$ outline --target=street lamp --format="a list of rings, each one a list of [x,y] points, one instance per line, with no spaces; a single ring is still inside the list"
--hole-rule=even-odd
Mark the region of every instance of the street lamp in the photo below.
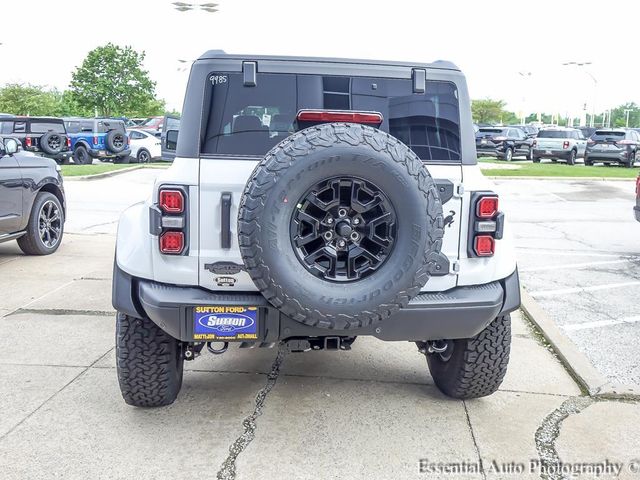
[[[594,127],[595,121],[595,106],[597,95],[598,80],[593,76],[588,70],[584,69],[582,70],[593,80],[594,84],[593,100],[592,107],[592,111],[590,125],[592,127]],[[592,65],[592,62],[579,62],[571,61],[569,62],[565,62],[561,65],[566,66],[586,67],[587,66]]]
[[[523,87],[522,105],[521,124],[524,125],[526,121],[526,110],[525,112],[526,104],[526,100],[525,93],[528,89],[524,88]],[[531,78],[533,72],[526,71],[522,71],[524,72],[518,72],[519,76],[521,76],[525,82],[526,83],[530,83],[526,81]]]
[[[624,112],[626,116],[626,121],[625,123],[627,129],[629,126],[629,115],[632,110],[630,109],[624,109]]]
[[[191,61],[182,59],[178,59],[177,61],[179,65],[177,69],[178,72],[182,72],[186,71],[189,67],[189,64],[192,63]]]
[[[176,2],[171,3],[177,11],[183,12],[195,10],[201,10],[210,13],[214,13],[218,11],[216,7],[220,4],[214,3],[194,3]]]

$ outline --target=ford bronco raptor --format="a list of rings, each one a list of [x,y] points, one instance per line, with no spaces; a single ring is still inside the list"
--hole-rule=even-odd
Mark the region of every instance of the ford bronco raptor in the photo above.
[[[205,347],[213,353],[223,353],[231,343],[241,348],[268,347],[285,343],[290,351],[329,349],[348,350],[357,336],[370,335],[384,341],[414,341],[425,358],[435,383],[448,396],[467,399],[491,394],[500,386],[506,371],[510,347],[510,315],[520,304],[519,282],[513,248],[498,197],[478,167],[468,91],[464,76],[455,65],[443,61],[427,64],[315,58],[230,55],[210,50],[192,64],[173,165],[157,178],[150,200],[128,208],[120,218],[113,277],[113,305],[117,311],[116,346],[118,380],[126,403],[137,406],[161,406],[174,402],[182,385],[184,360],[193,360]]]

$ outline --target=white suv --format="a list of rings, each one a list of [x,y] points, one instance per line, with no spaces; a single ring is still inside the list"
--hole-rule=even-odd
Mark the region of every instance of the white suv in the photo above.
[[[239,56],[210,50],[194,63],[188,83],[174,164],[156,180],[150,200],[127,209],[120,218],[113,283],[113,304],[117,311],[117,370],[124,401],[141,407],[172,404],[181,388],[184,360],[193,360],[206,347],[213,353],[224,353],[231,342],[241,348],[270,347],[285,341],[291,351],[327,349],[347,350],[358,335],[370,335],[385,341],[412,341],[425,356],[435,382],[444,393],[460,399],[488,395],[498,388],[506,371],[510,344],[510,312],[520,307],[519,283],[512,243],[495,192],[478,167],[468,91],[463,74],[451,63],[416,64],[318,58]]]

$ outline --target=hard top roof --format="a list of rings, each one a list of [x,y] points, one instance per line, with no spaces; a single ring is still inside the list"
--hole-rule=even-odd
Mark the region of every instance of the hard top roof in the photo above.
[[[304,62],[327,63],[337,63],[367,65],[402,66],[403,67],[419,67],[433,69],[439,69],[460,71],[454,63],[448,61],[440,60],[431,63],[390,61],[359,59],[354,59],[327,57],[281,56],[283,55],[256,55],[234,54],[228,54],[221,50],[209,50],[200,56],[198,60],[225,59],[247,60],[248,61],[255,60]]]
[[[9,115],[5,116],[0,116],[0,121],[14,120],[21,121],[35,120],[40,121],[58,121],[62,122],[62,119],[60,117],[44,116],[31,116]]]

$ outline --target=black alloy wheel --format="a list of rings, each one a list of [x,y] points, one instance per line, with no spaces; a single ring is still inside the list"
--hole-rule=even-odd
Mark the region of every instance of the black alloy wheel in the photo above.
[[[311,188],[298,203],[291,220],[290,229],[290,237],[297,256],[303,266],[316,277],[333,282],[349,282],[363,279],[375,272],[385,261],[393,249],[396,233],[397,216],[392,204],[384,193],[373,183],[354,177],[335,177],[318,183]]]

